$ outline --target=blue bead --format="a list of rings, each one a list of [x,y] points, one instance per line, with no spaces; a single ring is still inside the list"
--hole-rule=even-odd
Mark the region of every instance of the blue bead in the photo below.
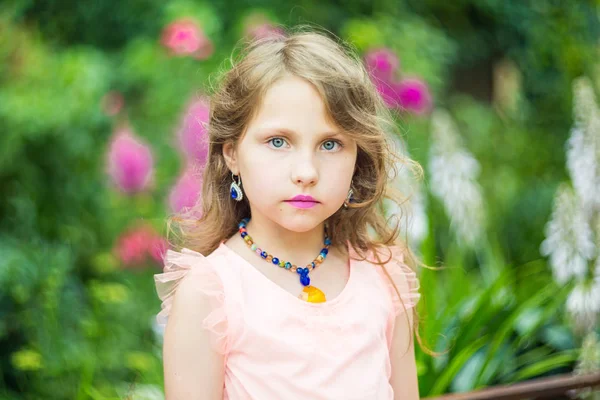
[[[290,269],[292,266],[293,265],[289,262],[287,262],[286,261],[285,266],[286,269]]]
[[[297,273],[297,274],[301,275],[302,273],[302,268],[300,267],[298,267],[296,271]]]
[[[325,241],[325,245],[331,245],[331,240],[328,238],[326,238]]]
[[[268,257],[267,256],[267,252],[266,251],[262,251],[261,253],[261,257],[264,258]]]
[[[311,264],[312,268],[316,268],[316,266],[314,262],[311,262]]]
[[[321,251],[321,253],[326,255],[327,253],[328,255],[328,250],[327,248],[323,248]]]
[[[279,259],[274,257],[272,260],[272,263],[278,265],[279,263]]]
[[[306,286],[310,285],[310,279],[308,275],[301,275],[300,279],[300,283],[304,286]]]
[[[247,232],[242,232],[241,235],[242,238],[246,236],[247,236]]]
[[[234,188],[232,188],[230,194],[231,192],[231,197],[232,199],[236,199],[238,196],[238,195]]]

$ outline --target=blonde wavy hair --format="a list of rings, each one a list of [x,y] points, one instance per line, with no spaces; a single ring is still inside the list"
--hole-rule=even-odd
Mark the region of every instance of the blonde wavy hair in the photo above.
[[[406,263],[414,270],[420,263],[407,245],[407,240],[399,240],[401,220],[409,215],[404,210],[409,198],[389,184],[398,174],[398,165],[406,167],[420,180],[424,174],[419,163],[401,155],[395,148],[392,136],[398,134],[394,119],[378,92],[360,58],[350,45],[325,33],[318,32],[312,27],[301,26],[282,34],[243,43],[240,52],[229,59],[231,65],[224,68],[210,97],[210,114],[208,126],[209,150],[203,173],[201,202],[182,213],[169,216],[167,223],[167,237],[172,248],[186,247],[206,256],[216,249],[222,241],[234,235],[242,218],[250,216],[250,208],[246,197],[240,202],[230,200],[231,171],[227,167],[223,154],[223,145],[228,142],[236,144],[257,112],[266,91],[279,79],[290,74],[304,79],[314,85],[324,101],[328,115],[348,136],[356,141],[358,150],[352,185],[355,201],[333,214],[327,221],[328,230],[333,246],[344,245],[348,242],[362,259],[373,253],[377,259],[376,264],[382,266],[388,262],[392,255],[383,261],[379,258],[380,250],[398,244],[404,251]],[[393,225],[385,216],[384,202],[396,202],[401,212]],[[427,352],[418,331],[418,319],[415,306],[413,312],[413,325],[419,344]],[[388,271],[383,267],[386,276],[392,281]],[[398,287],[394,286],[399,297]]]

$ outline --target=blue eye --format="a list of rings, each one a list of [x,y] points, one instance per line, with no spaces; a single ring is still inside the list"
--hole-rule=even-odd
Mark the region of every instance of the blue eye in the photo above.
[[[336,144],[341,147],[343,147],[342,143],[340,141],[334,140],[329,140],[325,142],[324,141],[324,146],[326,150],[333,150],[333,149],[335,145]],[[328,146],[326,145],[329,144],[334,144],[330,146]]]
[[[269,143],[273,143],[275,148],[281,148],[283,145],[285,141],[281,138],[279,137],[275,137],[271,139],[270,138]]]
[[[328,140],[323,143],[323,145],[324,149],[328,151],[334,151],[335,149],[335,145],[337,144],[340,148],[344,147],[342,143],[340,141],[336,140]],[[279,137],[274,137],[270,139],[269,139],[267,143],[271,143],[272,144],[274,148],[278,149],[283,148],[283,147],[286,142],[285,138]]]

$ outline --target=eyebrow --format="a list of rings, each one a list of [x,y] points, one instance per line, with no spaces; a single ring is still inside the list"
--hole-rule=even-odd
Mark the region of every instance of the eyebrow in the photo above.
[[[288,134],[292,136],[302,136],[294,130],[287,128],[274,126],[276,127],[266,127],[257,129],[257,134],[274,133],[279,133]],[[335,136],[343,136],[343,133],[340,131],[330,131],[326,132],[323,132],[318,135],[321,138]]]

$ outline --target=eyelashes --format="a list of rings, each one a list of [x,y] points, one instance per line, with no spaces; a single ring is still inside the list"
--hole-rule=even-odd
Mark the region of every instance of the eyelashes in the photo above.
[[[344,149],[344,145],[340,140],[334,139],[329,139],[325,141],[324,140],[323,144],[328,143],[334,143],[338,145],[340,151],[343,147]],[[275,137],[269,138],[266,142],[272,144],[275,140],[282,144],[286,142],[286,139],[282,137],[277,136]],[[283,147],[281,146],[272,146],[272,148],[277,149],[279,149]],[[333,149],[329,150],[327,151],[333,151]]]

